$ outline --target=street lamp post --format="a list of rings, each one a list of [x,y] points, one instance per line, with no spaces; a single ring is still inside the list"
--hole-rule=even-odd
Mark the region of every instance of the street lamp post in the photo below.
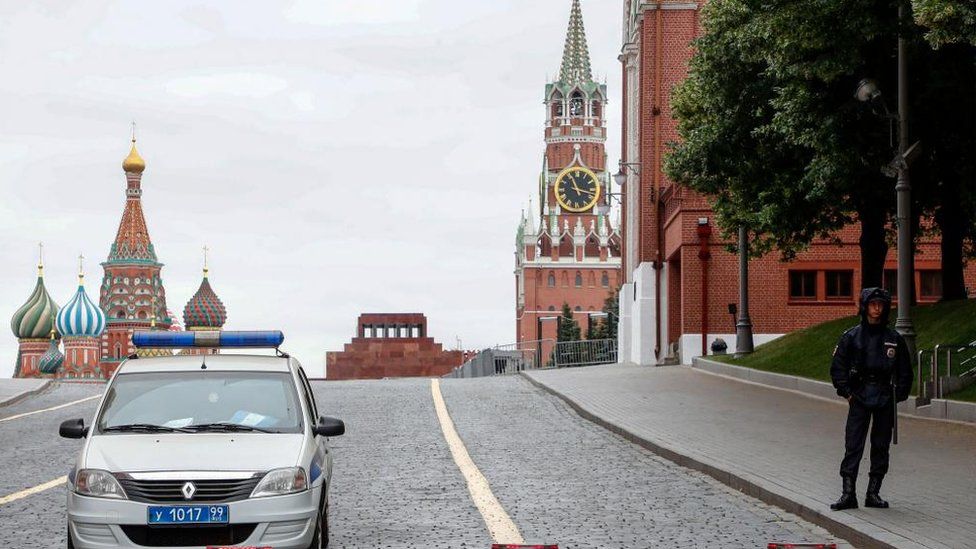
[[[742,224],[739,228],[739,297],[738,318],[736,324],[736,343],[735,358],[753,352],[754,348],[752,325],[749,314],[748,293],[748,257],[749,253],[748,236],[748,229]]]
[[[898,152],[893,161],[882,170],[887,175],[897,175],[896,194],[897,250],[898,257],[897,280],[898,305],[895,327],[905,340],[911,357],[915,357],[916,337],[910,309],[914,274],[913,243],[910,224],[911,192],[909,165],[912,160],[920,151],[919,142],[909,145],[908,134],[908,118],[909,114],[908,87],[907,43],[905,38],[899,33],[898,44],[898,113],[891,113],[881,96],[881,92],[874,80],[866,79],[860,82],[855,97],[862,102],[880,100],[887,118],[897,120],[899,129]],[[899,20],[903,22],[905,15],[905,5],[899,5]]]

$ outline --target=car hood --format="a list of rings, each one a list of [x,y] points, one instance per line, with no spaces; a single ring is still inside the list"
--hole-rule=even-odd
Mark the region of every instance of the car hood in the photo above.
[[[276,468],[294,466],[298,462],[303,443],[304,434],[199,433],[195,434],[166,433],[162,434],[124,434],[96,435],[90,439],[83,468],[101,469],[113,472],[175,471],[264,471]]]

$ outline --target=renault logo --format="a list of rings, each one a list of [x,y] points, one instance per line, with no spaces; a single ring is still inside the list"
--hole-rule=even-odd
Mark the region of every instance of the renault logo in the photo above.
[[[191,482],[186,482],[183,486],[181,490],[183,495],[186,500],[191,500],[196,491],[195,485]]]

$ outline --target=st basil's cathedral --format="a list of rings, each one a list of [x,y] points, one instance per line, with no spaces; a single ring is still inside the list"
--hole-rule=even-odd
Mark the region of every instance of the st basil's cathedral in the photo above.
[[[142,206],[142,177],[147,165],[137,150],[133,136],[131,149],[122,166],[126,181],[124,209],[117,233],[106,261],[101,263],[104,273],[98,291],[98,305],[91,299],[86,290],[83,264],[79,263],[79,285],[64,307],[60,307],[50,295],[44,281],[43,256],[39,262],[36,286],[27,301],[14,313],[11,323],[13,334],[20,342],[13,377],[50,377],[82,379],[108,379],[123,360],[131,355],[152,356],[172,352],[159,349],[133,349],[132,333],[143,330],[186,330],[219,331],[227,321],[226,309],[209,282],[206,258],[200,286],[183,310],[183,326],[167,307],[165,291],[161,276],[162,267],[150,238]],[[183,353],[206,353],[215,351],[207,349],[187,349]]]

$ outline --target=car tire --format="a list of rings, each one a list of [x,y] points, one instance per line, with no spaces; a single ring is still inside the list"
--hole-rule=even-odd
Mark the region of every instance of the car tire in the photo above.
[[[316,520],[313,537],[309,549],[321,549],[327,546],[328,542],[327,519],[322,507],[320,505]]]

